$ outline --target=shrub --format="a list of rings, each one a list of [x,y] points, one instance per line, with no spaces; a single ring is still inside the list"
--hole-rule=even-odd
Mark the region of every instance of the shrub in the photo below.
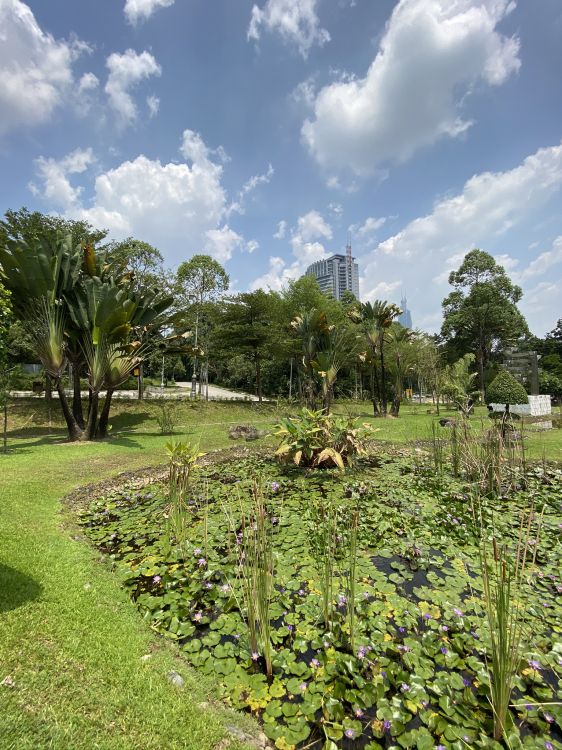
[[[162,434],[172,434],[177,424],[178,415],[177,402],[169,402],[162,400],[155,406],[154,415]]]
[[[330,415],[325,410],[313,411],[305,408],[296,416],[284,419],[277,425],[275,434],[281,438],[281,443],[276,452],[281,460],[292,461],[297,465],[310,467],[327,466],[337,466],[342,472],[346,465],[352,466],[354,457],[366,453],[365,443],[367,438],[373,431],[368,424],[357,427],[353,418]]]
[[[509,412],[509,405],[524,404],[528,404],[528,396],[523,386],[506,370],[502,370],[491,383],[487,392],[487,399],[488,403],[494,403],[505,404],[506,412]]]

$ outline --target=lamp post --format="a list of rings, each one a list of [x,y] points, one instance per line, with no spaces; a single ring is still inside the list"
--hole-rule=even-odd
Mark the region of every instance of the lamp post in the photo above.
[[[195,353],[193,360],[193,368],[191,390],[191,395],[194,399],[196,397],[197,383],[197,354]],[[198,310],[196,315],[195,336],[195,340],[194,342],[195,352],[197,351],[198,339],[198,328],[199,312]]]

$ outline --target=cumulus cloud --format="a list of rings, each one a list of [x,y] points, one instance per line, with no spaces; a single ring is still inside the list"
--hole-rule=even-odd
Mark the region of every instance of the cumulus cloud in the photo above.
[[[361,224],[353,224],[349,226],[349,231],[352,235],[356,235],[359,239],[363,240],[371,238],[386,222],[386,217],[369,217]]]
[[[143,80],[155,75],[161,76],[161,68],[151,53],[144,51],[139,54],[129,48],[124,54],[113,53],[108,57],[106,63],[109,73],[105,89],[111,107],[116,114],[121,125],[131,124],[137,119],[137,108],[130,91]]]
[[[486,172],[470,177],[460,193],[450,198],[436,202],[431,213],[411,221],[399,232],[379,243],[376,249],[360,260],[362,275],[362,294],[371,293],[382,280],[400,278],[414,312],[423,313],[423,318],[428,320],[436,304],[447,292],[447,282],[450,271],[458,268],[467,252],[476,247],[491,252],[525,290],[528,280],[550,269],[561,257],[561,240],[557,237],[551,249],[538,255],[520,271],[515,258],[505,253],[504,248],[517,243],[517,230],[533,222],[547,203],[562,187],[562,144],[540,149],[512,169],[502,172]],[[541,331],[537,318],[530,314],[528,321]]]
[[[472,125],[471,120],[463,118],[461,100],[477,84],[498,86],[519,68],[519,40],[502,35],[496,28],[515,6],[511,0],[402,0],[396,6],[388,23],[377,55],[363,78],[336,81],[320,90],[315,99],[313,115],[303,123],[302,136],[304,144],[319,164],[326,169],[348,169],[360,176],[372,174],[385,163],[407,161],[418,149],[432,144],[442,137],[458,137]]]
[[[124,8],[124,12],[128,22],[134,26],[140,21],[145,21],[159,8],[164,8],[172,6],[176,0],[126,0]]]
[[[287,229],[287,221],[285,220],[281,220],[278,224],[278,226],[277,231],[273,234],[273,238],[278,239],[284,239]]]
[[[303,58],[307,58],[311,48],[315,45],[322,46],[331,39],[327,30],[321,27],[317,12],[318,0],[266,0],[263,6],[253,5],[250,22],[247,34],[248,40],[260,41],[262,29],[279,34],[285,43],[295,45]]]
[[[36,171],[43,187],[39,188],[32,182],[30,188],[35,195],[39,195],[53,206],[67,210],[78,207],[82,188],[78,187],[73,187],[69,179],[69,175],[84,173],[95,161],[92,149],[77,149],[59,161],[51,158],[39,157],[35,162]]]
[[[73,84],[73,63],[79,55],[90,50],[87,44],[76,39],[68,41],[58,40],[41,29],[29,7],[19,0],[0,0],[0,110],[2,114],[0,121],[0,136],[23,126],[34,126],[48,121],[58,106],[64,102]]]
[[[296,227],[292,228],[290,240],[294,260],[289,263],[277,256],[271,256],[269,260],[269,268],[267,272],[252,282],[250,286],[252,290],[263,288],[279,291],[290,281],[298,278],[305,273],[307,267],[315,261],[328,257],[326,249],[320,240],[332,239],[332,228],[317,210],[313,210],[298,218]],[[285,236],[286,222],[281,222],[283,226],[283,236]]]

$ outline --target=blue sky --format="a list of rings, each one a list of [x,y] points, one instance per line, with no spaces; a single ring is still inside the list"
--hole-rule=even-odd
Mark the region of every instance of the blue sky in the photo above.
[[[196,252],[208,252],[226,265],[234,289],[277,288],[303,273],[308,263],[344,249],[349,234],[360,268],[362,298],[398,301],[405,291],[416,326],[437,331],[449,271],[459,266],[465,252],[477,246],[495,255],[525,291],[521,306],[533,331],[541,336],[561,318],[562,256],[562,5],[559,0],[399,0],[98,0],[94,4],[63,0],[0,0],[0,209],[26,207],[88,220],[117,238],[132,235],[158,246],[172,268]]]

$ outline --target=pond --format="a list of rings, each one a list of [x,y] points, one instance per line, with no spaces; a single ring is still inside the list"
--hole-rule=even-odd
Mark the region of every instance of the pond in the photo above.
[[[151,628],[176,642],[191,664],[213,678],[228,704],[254,713],[278,750],[306,747],[315,750],[395,748],[452,749],[508,747],[493,739],[486,660],[489,648],[478,559],[479,528],[475,522],[469,485],[444,474],[437,477],[419,460],[406,455],[386,456],[360,462],[351,470],[302,470],[254,455],[201,468],[191,486],[180,520],[170,507],[166,485],[153,484],[139,492],[125,487],[97,499],[80,517],[91,542],[115,561],[125,586]],[[526,604],[527,651],[518,671],[511,710],[513,747],[562,749],[562,564],[561,470],[538,467],[529,469],[516,489],[486,502],[486,521],[507,544],[516,544],[521,511],[533,506],[545,512]],[[246,575],[262,533],[272,575],[267,600],[267,643],[258,648],[244,618],[256,579]],[[255,515],[256,496],[264,513]]]

